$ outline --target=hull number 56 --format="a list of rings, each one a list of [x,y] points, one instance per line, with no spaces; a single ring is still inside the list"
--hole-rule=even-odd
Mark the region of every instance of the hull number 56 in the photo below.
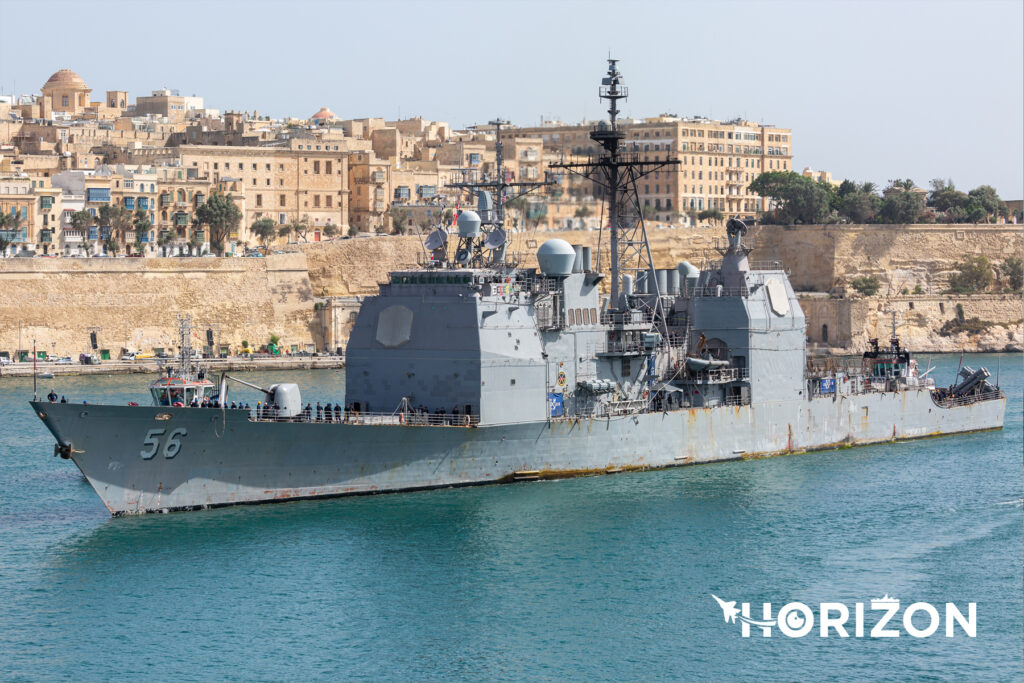
[[[147,460],[151,459],[161,450],[160,445],[160,437],[164,435],[166,431],[163,427],[149,430],[143,443],[147,447],[140,451],[140,457]],[[180,437],[188,436],[186,428],[177,428],[172,430],[168,433],[162,449],[162,453],[165,458],[172,458],[180,451],[181,447]]]

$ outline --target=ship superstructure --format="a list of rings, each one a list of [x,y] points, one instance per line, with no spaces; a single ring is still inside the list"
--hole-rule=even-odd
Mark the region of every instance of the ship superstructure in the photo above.
[[[742,221],[730,219],[717,258],[698,267],[685,261],[672,268],[654,267],[636,191],[636,178],[672,162],[645,163],[629,150],[617,125],[618,101],[627,95],[615,61],[611,59],[599,95],[609,103],[609,120],[591,131],[604,150],[599,157],[565,162],[556,168],[583,175],[603,187],[608,203],[609,277],[600,270],[589,248],[553,238],[538,247],[536,268],[523,268],[503,226],[503,204],[510,196],[507,178],[467,180],[463,188],[476,194],[477,210],[460,213],[454,233],[443,226],[427,237],[421,268],[394,271],[361,306],[348,345],[344,410],[305,412],[296,385],[283,383],[266,390],[271,411],[226,410],[229,377],[220,380],[219,409],[31,403],[57,440],[56,452],[75,461],[113,514],[500,482],[663,467],[1002,427],[1006,399],[984,370],[962,369],[955,385],[937,389],[893,333],[888,350],[875,345],[857,363],[819,362],[807,357],[804,316],[782,265],[752,263]]]

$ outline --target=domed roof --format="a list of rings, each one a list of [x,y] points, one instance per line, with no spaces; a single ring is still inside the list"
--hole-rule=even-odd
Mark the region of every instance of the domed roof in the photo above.
[[[572,245],[562,239],[554,238],[546,241],[539,247],[536,254],[539,266],[543,274],[550,277],[564,277],[571,274],[576,256],[576,252]]]
[[[88,89],[88,87],[82,78],[76,73],[68,69],[60,69],[49,78],[43,87],[44,90],[50,87],[58,87]]]
[[[310,118],[313,120],[333,120],[337,118],[335,114],[327,107],[323,107]]]

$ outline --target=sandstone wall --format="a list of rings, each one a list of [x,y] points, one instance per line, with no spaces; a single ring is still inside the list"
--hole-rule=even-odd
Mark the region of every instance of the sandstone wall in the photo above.
[[[419,236],[358,238],[328,242],[294,245],[288,248],[306,254],[312,290],[318,296],[347,296],[373,294],[377,292],[377,284],[385,280],[389,271],[402,268],[415,267],[423,252]],[[713,250],[715,240],[724,240],[724,230],[720,228],[678,228],[650,231],[649,238],[653,260],[658,268],[675,267],[681,260],[689,260],[699,267],[704,259],[718,256]],[[598,262],[599,231],[558,231],[554,232],[525,232],[512,235],[509,252],[520,254],[524,267],[536,267],[535,249],[547,239],[556,238],[592,247],[592,256],[595,267]],[[608,238],[605,233],[600,246],[601,268],[607,272],[609,260]]]
[[[828,292],[834,288],[845,288],[854,278],[875,275],[883,284],[881,293],[897,294],[904,288],[913,291],[918,284],[926,294],[938,294],[946,289],[949,275],[965,255],[985,255],[991,262],[1000,263],[1011,256],[1020,256],[1024,247],[1022,225],[860,225],[758,226],[750,232],[756,248],[752,258],[759,260],[780,260],[790,269],[793,286],[800,291]]]
[[[217,343],[237,347],[244,339],[252,345],[265,344],[271,334],[280,334],[285,345],[298,344],[302,349],[314,337],[313,298],[304,254],[286,254],[257,259],[176,258],[120,259],[0,259],[0,350],[13,352],[19,348],[30,349],[35,336],[38,350],[75,357],[89,348],[89,328],[97,328],[99,347],[118,352],[122,347],[148,351],[155,347],[176,347],[177,314],[191,313],[199,339],[192,340],[199,346],[205,345],[205,329],[219,324]]]
[[[911,296],[852,298],[802,297],[800,303],[807,319],[807,335],[812,343],[824,347],[858,353],[867,348],[867,339],[876,338],[886,342],[891,334],[892,318],[890,311],[896,311],[897,334],[908,348],[916,351],[937,352],[976,351],[1021,351],[1024,347],[1024,305],[1018,295],[926,295]],[[985,331],[977,334],[963,333],[944,337],[938,333],[943,325],[957,316],[957,304],[962,306],[965,319],[976,318],[991,323]]]
[[[285,345],[343,346],[356,302],[343,302],[315,312],[314,297],[350,297],[375,293],[390,269],[414,267],[422,252],[419,236],[351,239],[290,247],[293,252],[260,259],[0,259],[0,350],[12,353],[19,348],[28,349],[35,335],[39,350],[76,356],[88,348],[89,328],[97,328],[100,348],[146,350],[175,347],[176,314],[191,313],[204,345],[206,326],[219,323],[219,342],[238,347],[243,339],[258,346],[277,333]],[[859,350],[871,336],[887,337],[887,317],[879,311],[888,301],[903,315],[900,335],[919,350],[998,350],[1021,347],[1021,299],[1011,296],[953,297],[931,293],[945,288],[945,276],[964,253],[982,253],[997,262],[1022,252],[1021,226],[766,226],[752,229],[753,260],[780,260],[790,271],[796,289],[825,292],[863,274],[875,274],[888,283],[891,274],[908,274],[906,279],[895,279],[895,290],[921,283],[925,296],[861,298],[810,297],[803,300],[811,341],[821,343],[821,325],[829,326],[829,346]],[[655,267],[672,267],[684,259],[698,265],[718,257],[714,244],[725,239],[723,228],[652,230],[649,236]],[[597,264],[599,231],[557,231],[514,234],[510,250],[521,254],[524,266],[536,266],[535,247],[552,236],[593,247]],[[966,316],[1008,324],[980,335],[943,338],[936,334],[941,325],[955,316],[955,303],[962,302]],[[600,243],[602,269],[608,270],[607,234]]]

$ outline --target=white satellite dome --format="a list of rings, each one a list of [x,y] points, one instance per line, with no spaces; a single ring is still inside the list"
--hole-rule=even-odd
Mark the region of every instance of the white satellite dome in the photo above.
[[[576,252],[570,243],[558,238],[545,241],[537,250],[537,258],[540,269],[543,274],[550,277],[564,277],[571,274],[576,257]]]
[[[459,216],[457,220],[457,226],[460,237],[474,237],[480,234],[481,218],[477,212],[470,210],[465,210]]]

